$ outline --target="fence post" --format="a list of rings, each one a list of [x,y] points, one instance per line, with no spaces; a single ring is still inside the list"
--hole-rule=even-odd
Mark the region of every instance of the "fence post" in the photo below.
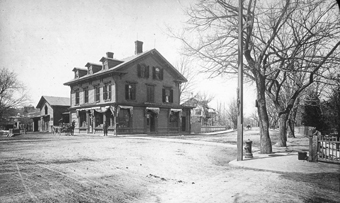
[[[309,154],[308,161],[311,162],[317,162],[317,152],[318,148],[317,150],[318,142],[318,134],[313,134],[313,133],[309,135]]]
[[[313,162],[314,153],[313,152],[313,135],[309,135],[309,153],[308,160],[309,162]]]

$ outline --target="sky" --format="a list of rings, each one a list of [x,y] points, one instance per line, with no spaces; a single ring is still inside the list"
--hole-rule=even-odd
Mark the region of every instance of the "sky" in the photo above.
[[[74,77],[72,70],[74,67],[85,68],[86,62],[99,63],[101,57],[105,56],[105,52],[114,52],[114,58],[121,59],[134,54],[134,42],[138,40],[143,41],[143,51],[155,48],[174,66],[178,63],[180,56],[181,42],[169,36],[169,28],[176,32],[181,31],[187,18],[185,14],[185,9],[196,1],[192,0],[132,0],[126,1],[110,0],[0,0],[0,64],[2,68],[7,68],[17,73],[18,80],[25,84],[29,93],[32,105],[36,106],[42,95],[66,97],[70,97],[70,87],[62,85]],[[206,75],[200,74],[193,93],[200,92],[214,96],[211,106],[216,109],[218,103],[227,103],[236,98],[237,78],[232,80],[224,78],[207,79]],[[254,102],[255,98],[254,87],[250,86],[244,86],[244,112],[249,115],[255,111]]]

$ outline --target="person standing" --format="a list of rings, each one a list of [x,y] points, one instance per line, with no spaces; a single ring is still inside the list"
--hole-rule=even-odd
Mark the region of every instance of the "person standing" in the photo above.
[[[73,137],[74,133],[75,125],[75,121],[73,119],[71,126],[71,134]]]
[[[107,136],[108,130],[108,125],[106,121],[103,123],[103,126],[104,136]]]

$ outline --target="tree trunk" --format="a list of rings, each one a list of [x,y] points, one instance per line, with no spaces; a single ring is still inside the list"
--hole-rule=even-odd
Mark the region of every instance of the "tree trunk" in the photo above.
[[[288,122],[288,127],[289,131],[288,136],[290,138],[296,138],[295,135],[294,129],[295,127],[295,121],[293,119],[289,119]]]
[[[272,153],[272,145],[271,140],[269,134],[269,120],[266,106],[265,93],[265,81],[264,77],[259,74],[258,73],[256,82],[257,88],[257,106],[259,119],[260,129],[260,153],[263,154],[268,154]]]
[[[288,123],[289,128],[289,132],[288,137],[293,138],[295,138],[295,133],[294,131],[296,118],[297,112],[300,102],[300,98],[297,98],[289,116]]]
[[[286,112],[285,114],[281,114],[279,118],[279,139],[276,145],[280,147],[286,147],[287,145],[286,146],[287,136],[287,125],[288,115]]]

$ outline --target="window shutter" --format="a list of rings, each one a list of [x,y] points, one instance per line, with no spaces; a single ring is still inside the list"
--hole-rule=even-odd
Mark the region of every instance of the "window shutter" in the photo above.
[[[146,70],[145,73],[146,71],[145,76],[147,78],[149,78],[149,66],[146,66]]]
[[[170,92],[170,96],[169,101],[171,103],[173,103],[173,90],[171,88]]]
[[[138,77],[141,77],[141,65],[139,64],[137,64],[137,73]]]
[[[153,79],[157,78],[156,77],[156,70],[155,69],[157,68],[153,67],[153,72],[152,70],[153,74]]]
[[[109,98],[111,101],[112,97],[111,99],[112,95],[111,90],[112,92],[111,84],[109,84],[109,91],[108,100]]]
[[[125,99],[128,100],[129,99],[128,90],[128,84],[126,84],[125,87]]]
[[[165,93],[165,89],[163,87],[162,92],[162,102],[165,102],[166,101],[166,97],[165,99],[166,96]]]
[[[130,99],[135,100],[136,98],[136,85],[133,85],[132,88],[132,98]]]
[[[103,95],[105,101],[107,98],[107,87],[105,84],[103,87]]]
[[[150,102],[150,86],[146,86],[147,90],[147,99],[146,97],[147,102]]]
[[[159,79],[162,80],[163,80],[163,68],[161,68],[160,71]]]
[[[155,90],[153,85],[151,88],[151,102],[154,102],[154,90]]]

